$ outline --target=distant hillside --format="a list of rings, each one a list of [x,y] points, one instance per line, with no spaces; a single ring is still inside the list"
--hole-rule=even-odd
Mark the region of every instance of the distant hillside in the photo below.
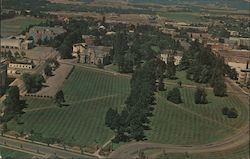
[[[209,5],[214,5],[224,7],[222,6],[227,6],[231,8],[241,9],[248,10],[250,9],[250,5],[249,0],[129,0],[129,2],[134,3],[150,3],[167,4],[192,4]]]
[[[21,9],[30,9],[35,10],[45,6],[49,3],[47,0],[2,0],[2,6],[5,10],[6,8]]]

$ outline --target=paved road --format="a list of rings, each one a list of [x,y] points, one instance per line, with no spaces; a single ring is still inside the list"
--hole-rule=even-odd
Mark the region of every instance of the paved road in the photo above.
[[[91,159],[95,157],[93,157],[79,154],[67,151],[54,148],[45,146],[32,143],[22,141],[14,139],[4,137],[0,136],[0,143],[1,145],[5,145],[5,142],[8,147],[19,148],[22,144],[22,149],[27,151],[31,151],[32,152],[37,153],[37,150],[39,150],[39,153],[47,155],[54,154],[55,154],[60,157],[70,159]]]
[[[229,150],[235,148],[239,146],[244,145],[249,143],[249,124],[247,123],[241,127],[238,131],[238,132],[231,136],[225,139],[211,143],[202,145],[179,145],[161,144],[144,142],[140,142],[130,143],[122,146],[115,151],[110,154],[109,158],[133,158],[137,157],[138,151],[139,150],[159,149],[160,150],[164,149],[166,153],[183,153],[187,152],[192,153],[205,153],[223,151]],[[227,83],[229,95],[233,95],[238,97],[247,108],[249,113],[249,102],[250,100],[249,93],[244,92],[236,85],[231,81],[227,79]]]

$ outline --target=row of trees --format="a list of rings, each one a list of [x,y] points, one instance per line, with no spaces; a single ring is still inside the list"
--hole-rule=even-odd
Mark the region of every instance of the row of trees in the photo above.
[[[125,103],[126,105],[124,109],[120,113],[114,109],[109,109],[106,115],[105,122],[108,127],[115,131],[116,135],[114,142],[125,141],[130,139],[141,140],[145,138],[144,130],[148,130],[150,121],[149,117],[152,116],[153,105],[155,104],[154,92],[158,90],[165,90],[163,81],[165,77],[171,78],[175,77],[176,68],[174,64],[174,60],[171,55],[167,64],[158,58],[159,55],[163,49],[177,50],[181,48],[179,43],[174,41],[170,36],[163,34],[155,28],[150,26],[138,26],[133,28],[134,33],[128,33],[128,28],[125,26],[118,26],[116,32],[116,36],[114,37],[112,57],[113,63],[118,65],[119,71],[124,73],[133,72],[131,83],[131,92]]]
[[[194,94],[194,98],[195,104],[207,104],[208,102],[206,96],[207,98],[207,94],[204,88],[200,87],[197,87],[195,92]],[[182,103],[181,93],[179,88],[177,87],[174,88],[168,92],[167,96],[167,100],[168,100],[176,104],[178,104]]]
[[[236,109],[234,108],[229,109],[228,107],[224,107],[223,109],[222,107],[222,111],[223,115],[227,116],[229,118],[237,118],[238,117],[238,113]]]
[[[237,74],[235,70],[230,68],[229,66],[225,65],[224,58],[216,55],[212,53],[210,49],[205,48],[197,41],[193,41],[195,42],[191,42],[191,46],[189,51],[184,54],[180,65],[180,69],[185,70],[186,70],[187,74],[187,79],[193,80],[194,81],[198,83],[210,83],[210,84],[214,89],[214,94],[217,96],[225,96],[226,94],[226,86],[224,78],[225,74],[227,74],[233,79],[237,78]]]
[[[116,135],[114,142],[125,141],[132,139],[139,140],[143,140],[145,136],[144,134],[144,130],[149,128],[149,124],[150,122],[149,118],[152,114],[153,106],[155,104],[155,100],[154,93],[157,89],[156,80],[163,74],[157,74],[155,70],[159,70],[158,59],[151,59],[140,67],[136,69],[136,70],[133,74],[131,81],[131,91],[129,96],[126,101],[126,106],[120,113],[116,110],[110,108],[106,115],[105,122],[108,127],[115,131]]]

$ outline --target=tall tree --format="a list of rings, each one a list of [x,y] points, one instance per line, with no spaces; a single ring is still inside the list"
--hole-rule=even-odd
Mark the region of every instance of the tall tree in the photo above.
[[[126,31],[119,31],[116,35],[114,39],[113,45],[114,57],[113,56],[114,63],[118,65],[119,72],[123,72],[126,71],[126,67],[130,66],[131,62],[130,57],[131,59],[131,56],[127,56],[125,59],[125,56],[129,48],[128,46],[127,35],[125,32]]]
[[[167,61],[166,73],[166,77],[170,79],[174,79],[176,74],[176,67],[174,61],[174,57],[172,56],[170,56]]]
[[[52,66],[51,68],[50,64],[46,64],[44,68],[44,74],[47,76],[51,76],[52,74]]]
[[[198,87],[197,86],[194,97],[196,105],[197,104],[207,104],[207,100],[206,97],[207,95],[204,88]]]
[[[7,107],[7,111],[12,112],[20,112],[22,109],[20,104],[20,100],[19,89],[17,86],[11,86],[8,90],[6,98],[3,102],[6,107]]]
[[[117,116],[117,110],[115,110],[111,108],[110,107],[106,113],[105,120],[105,124],[109,127],[111,127],[113,124],[114,120]]]
[[[28,93],[33,93],[38,91],[42,88],[43,84],[45,81],[44,77],[40,74],[30,74],[26,73],[22,75],[22,79],[25,85],[26,89]]]
[[[57,92],[55,96],[55,101],[60,107],[64,101],[65,102],[64,94],[62,90],[61,90]]]
[[[176,104],[178,104],[182,103],[181,94],[179,88],[174,88],[168,92],[167,99],[168,100]]]
[[[213,90],[215,96],[217,96],[221,97],[226,96],[227,89],[226,85],[224,81],[224,79],[222,76],[218,81],[214,83],[214,87]]]
[[[164,91],[165,90],[165,86],[163,81],[163,77],[161,76],[159,80],[158,87],[159,92],[160,91]]]

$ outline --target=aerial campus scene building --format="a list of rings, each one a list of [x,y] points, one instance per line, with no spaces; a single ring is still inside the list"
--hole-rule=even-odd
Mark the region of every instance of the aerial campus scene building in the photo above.
[[[250,93],[250,0],[88,0],[1,0],[0,77],[0,158],[7,159],[158,159],[249,159]]]

